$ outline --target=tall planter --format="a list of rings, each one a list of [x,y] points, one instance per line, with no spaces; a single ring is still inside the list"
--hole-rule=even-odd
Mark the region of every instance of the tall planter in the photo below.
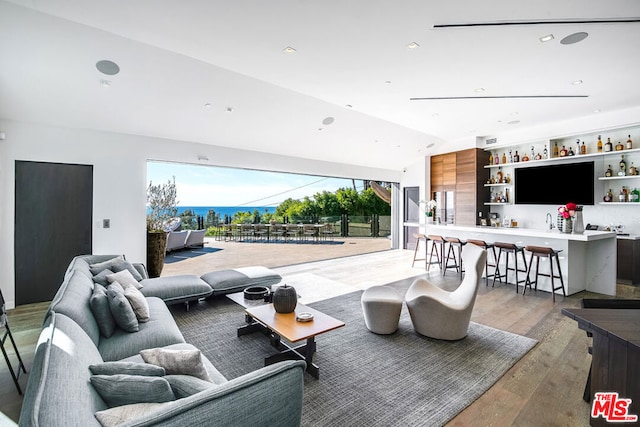
[[[165,231],[147,231],[147,269],[150,278],[160,277],[163,268],[166,249],[167,237]]]

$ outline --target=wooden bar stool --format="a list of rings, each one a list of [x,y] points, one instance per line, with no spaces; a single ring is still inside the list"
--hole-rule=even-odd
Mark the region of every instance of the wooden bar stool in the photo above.
[[[486,286],[488,286],[489,276],[489,267],[493,267],[494,269],[493,275],[495,276],[496,272],[498,273],[498,276],[500,276],[499,269],[497,261],[497,257],[495,249],[495,245],[492,243],[488,243],[482,240],[471,239],[467,239],[466,242],[480,247],[486,250],[488,254],[492,254],[492,264],[489,259],[489,256],[486,257],[485,266],[485,278]]]
[[[415,263],[415,261],[420,261],[424,260],[425,262],[425,267],[428,267],[427,262],[427,256],[428,246],[427,241],[428,243],[428,238],[426,235],[419,233],[414,233],[414,235],[413,235],[416,240],[413,259],[412,266],[413,267]],[[423,260],[422,258],[418,259],[417,256],[419,246],[422,239],[424,239],[425,247],[425,257]]]
[[[449,244],[446,257],[443,264],[444,266],[442,273],[444,277],[446,273],[447,269],[454,268],[460,275],[461,279],[464,271],[462,267],[462,247],[467,243],[455,237],[444,237],[445,242]],[[449,264],[449,260],[453,257],[453,264]],[[457,259],[456,256],[456,248],[457,250]]]
[[[428,235],[427,237],[431,244],[431,250],[426,265],[428,270],[432,264],[438,265],[441,270],[443,269],[445,242],[444,238],[439,235]],[[433,262],[434,251],[435,253],[437,262]]]
[[[532,284],[535,284],[535,290],[537,291],[538,276],[548,277],[551,279],[552,297],[554,303],[555,301],[555,291],[561,289],[564,297],[566,296],[560,264],[558,255],[561,250],[555,250],[549,247],[531,246],[526,246],[525,249],[531,253],[527,275],[527,282],[523,291],[523,295],[525,294],[527,284],[531,290]],[[549,258],[550,273],[539,273],[539,263],[541,257]],[[533,264],[533,258],[536,257],[536,273],[533,283],[529,278],[531,269]],[[558,276],[554,274],[553,263],[554,258],[555,259],[558,272]],[[560,286],[556,287],[554,279],[560,279]]]
[[[518,279],[518,272],[526,273],[528,272],[526,259],[524,252],[524,247],[516,245],[512,243],[499,242],[495,242],[494,246],[499,249],[498,256],[496,264],[499,264],[502,254],[505,253],[506,258],[505,273],[503,277],[498,270],[495,271],[492,286],[493,288],[497,276],[501,282],[502,276],[508,284],[508,271],[514,271],[516,283],[515,282],[516,293],[518,293],[518,284],[524,282],[526,287],[527,282],[528,284],[528,278],[521,280]],[[514,259],[515,267],[509,267],[509,255],[512,254]],[[520,254],[524,264],[523,268],[518,267],[518,254]]]

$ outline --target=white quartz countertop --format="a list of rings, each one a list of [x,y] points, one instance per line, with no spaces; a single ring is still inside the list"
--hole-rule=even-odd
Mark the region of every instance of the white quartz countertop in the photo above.
[[[554,229],[550,231],[535,229],[512,227],[467,226],[425,224],[424,226],[427,234],[440,234],[446,237],[447,232],[452,233],[481,233],[500,235],[506,235],[530,237],[538,237],[550,239],[582,241],[592,241],[604,239],[615,238],[617,233],[608,231],[585,231],[580,234],[562,233]],[[451,237],[465,237],[461,234],[456,235]]]
[[[617,235],[616,237],[619,239],[630,240],[640,240],[640,235]]]

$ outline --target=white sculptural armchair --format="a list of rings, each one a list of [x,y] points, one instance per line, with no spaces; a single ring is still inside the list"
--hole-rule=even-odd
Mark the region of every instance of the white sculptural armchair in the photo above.
[[[458,340],[464,338],[467,334],[469,324],[476,297],[478,286],[482,278],[482,273],[485,266],[486,254],[485,250],[475,245],[465,245],[462,254],[462,258],[466,266],[464,279],[457,289],[451,292],[442,289],[422,278],[415,280],[405,295],[405,299],[414,328],[419,334],[438,339],[449,340]]]

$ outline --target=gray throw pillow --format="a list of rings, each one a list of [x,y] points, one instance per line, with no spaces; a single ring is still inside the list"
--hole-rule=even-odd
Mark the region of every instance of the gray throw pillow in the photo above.
[[[150,312],[148,303],[144,295],[140,291],[135,288],[130,286],[125,289],[124,292],[125,297],[127,298],[139,322],[145,322],[149,321],[150,317]]]
[[[177,399],[184,398],[216,386],[215,384],[190,375],[168,375],[164,377],[169,383],[175,396]]]
[[[107,276],[109,283],[117,282],[125,289],[130,286],[139,289],[143,286],[138,282],[135,279],[128,270],[123,270],[116,273],[111,274]]]
[[[105,287],[109,285],[109,283],[107,277],[109,274],[113,274],[114,272],[109,269],[105,269],[98,273],[99,274],[93,276],[93,281]]]
[[[112,427],[119,426],[145,416],[152,412],[160,409],[170,403],[138,403],[136,404],[125,405],[96,412],[95,416],[103,427]]]
[[[118,361],[114,361],[112,362],[106,362],[90,365],[89,368],[90,372],[95,375],[115,375],[120,374],[146,376],[165,376],[165,369],[158,366],[145,363]]]
[[[125,270],[129,271],[133,277],[137,282],[141,281],[143,278],[133,265],[132,263],[122,260],[124,261],[117,261],[112,264],[111,269],[115,272],[119,272]]]
[[[139,329],[138,321],[134,311],[124,293],[118,289],[119,285],[110,284],[107,290],[107,294],[109,301],[111,311],[117,325],[122,329],[128,332],[137,332]]]
[[[111,269],[111,265],[119,261],[124,261],[124,256],[121,255],[114,258],[98,263],[91,264],[89,267],[90,267],[91,274],[95,276],[105,269]]]
[[[114,333],[116,326],[115,320],[111,311],[109,299],[105,288],[98,284],[94,284],[94,289],[89,301],[91,310],[99,328],[100,332],[103,336],[108,338]]]
[[[140,351],[141,356],[145,362],[163,367],[166,371],[167,375],[189,375],[194,376],[203,380],[211,382],[209,375],[203,363],[200,350],[181,350],[161,348],[155,348]]]
[[[109,407],[113,407],[135,403],[160,403],[175,400],[175,397],[167,380],[162,377],[148,376],[142,376],[118,374],[119,375],[94,375],[90,377],[91,384],[93,385],[98,393]]]

